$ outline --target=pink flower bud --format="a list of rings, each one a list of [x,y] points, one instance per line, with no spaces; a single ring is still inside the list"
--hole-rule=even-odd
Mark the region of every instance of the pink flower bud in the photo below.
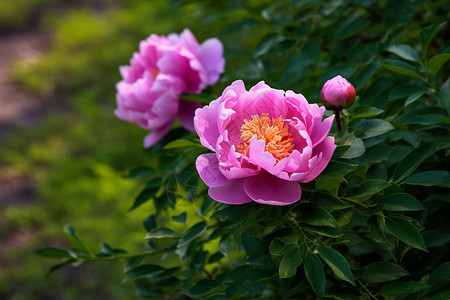
[[[350,107],[354,102],[356,95],[355,89],[349,81],[339,75],[327,81],[324,85],[321,92],[321,96],[322,102],[327,109],[335,110],[339,110]]]

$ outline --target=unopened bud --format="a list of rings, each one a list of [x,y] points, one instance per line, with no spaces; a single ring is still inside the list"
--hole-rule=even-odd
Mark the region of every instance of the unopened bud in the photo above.
[[[350,107],[354,102],[356,96],[356,92],[354,87],[346,79],[339,75],[327,81],[324,85],[321,92],[321,97],[323,105],[328,109],[333,110],[341,110]]]

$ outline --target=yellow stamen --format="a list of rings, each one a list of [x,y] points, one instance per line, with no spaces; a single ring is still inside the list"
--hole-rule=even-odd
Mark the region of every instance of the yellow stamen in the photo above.
[[[258,140],[265,140],[265,150],[273,155],[277,162],[289,156],[292,152],[294,147],[292,135],[289,131],[289,127],[285,125],[282,119],[282,116],[276,119],[270,119],[268,113],[264,113],[261,117],[257,115],[252,115],[252,120],[244,119],[244,123],[241,128],[241,138],[244,142],[237,145],[238,152],[248,156],[250,139],[256,134]]]

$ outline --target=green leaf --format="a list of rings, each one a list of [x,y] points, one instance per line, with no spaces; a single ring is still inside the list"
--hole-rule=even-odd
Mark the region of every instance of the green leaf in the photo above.
[[[302,216],[302,222],[312,225],[317,226],[325,226],[336,227],[337,223],[335,219],[328,211],[318,207],[310,206],[306,206],[306,205],[301,208]]]
[[[324,296],[325,290],[325,275],[322,264],[319,258],[315,255],[309,251],[307,251],[304,264],[304,269],[306,276],[312,287],[314,291],[321,300]]]
[[[358,105],[360,106],[356,106],[351,112],[352,116],[352,119],[361,118],[368,118],[376,116],[382,113],[383,111],[384,110],[368,105]]]
[[[405,276],[407,276],[410,274],[400,266],[389,262],[374,262],[364,268],[361,274],[361,278],[368,282],[372,282],[377,283],[383,282],[392,281]]]
[[[178,244],[178,248],[182,247],[201,235],[205,232],[207,228],[207,224],[202,221],[189,228],[185,234],[180,240]]]
[[[377,62],[372,62],[359,72],[353,81],[355,89],[358,91],[364,87],[367,84],[371,78],[373,76],[380,66]]]
[[[340,146],[335,152],[336,153],[342,146],[347,145],[349,146],[345,152],[346,153],[340,154],[341,157],[350,159],[358,157],[365,153],[365,149],[364,144],[362,140],[358,138],[355,138],[354,134],[352,133],[349,134],[347,129],[344,130],[339,132],[334,135],[336,144]],[[333,156],[335,155],[334,153]]]
[[[415,68],[408,64],[400,61],[392,60],[385,60],[382,66],[391,71],[399,74],[411,77],[416,78],[422,79],[421,75],[419,74]]]
[[[410,176],[403,181],[403,183],[412,185],[429,186],[433,186],[450,187],[450,177],[448,172],[444,171],[427,171],[425,172],[417,173]]]
[[[73,246],[78,249],[83,250],[89,253],[91,253],[87,247],[86,247],[82,241],[78,236],[76,232],[71,226],[67,225],[65,225],[63,230],[66,236],[66,237]]]
[[[327,166],[325,170],[321,173],[319,178],[322,179],[329,179],[338,178],[342,177],[355,170],[357,168],[353,165],[350,165],[345,163],[335,162],[330,162]]]
[[[420,38],[424,54],[425,58],[430,44],[434,38],[439,32],[439,31],[447,25],[447,21],[437,25],[431,26],[420,31]]]
[[[386,121],[379,119],[362,119],[354,123],[354,128],[357,129],[362,138],[365,139],[381,135],[390,131],[394,129],[394,126],[390,123]]]
[[[223,235],[220,240],[219,245],[219,250],[224,256],[228,257],[231,247],[231,240],[229,236],[227,235]]]
[[[409,194],[405,193],[395,193],[386,196],[380,199],[378,203],[379,206],[386,210],[393,211],[411,211],[426,210],[426,208],[413,196]]]
[[[394,296],[410,294],[415,293],[429,288],[431,287],[427,284],[420,282],[396,282],[387,285],[381,288],[378,294],[380,294],[387,297],[390,296]]]
[[[208,104],[213,100],[215,99],[210,96],[211,95],[203,94],[195,94],[183,93],[179,95],[179,98],[182,100],[199,102],[203,104]]]
[[[50,268],[47,273],[47,275],[49,275],[59,269],[68,265],[72,264],[77,263],[77,259],[76,261],[74,258],[70,258],[68,259],[63,261],[50,267]]]
[[[427,248],[438,247],[443,246],[448,243],[450,243],[450,233],[440,230],[427,230],[422,233]]]
[[[366,199],[370,198],[375,194],[380,192],[391,185],[391,183],[385,181],[374,179],[376,180],[369,180],[363,183],[354,193],[354,194],[350,195],[349,198],[356,199]]]
[[[298,248],[293,249],[285,254],[282,258],[279,267],[279,276],[281,279],[285,278],[289,278],[297,274],[297,267],[301,265],[303,261],[303,256],[305,251],[305,247],[301,247],[304,249]]]
[[[437,74],[442,67],[450,58],[450,54],[446,53],[442,54],[439,54],[434,56],[430,59],[428,63],[429,67],[429,72],[432,76],[433,75]]]
[[[156,228],[152,230],[146,234],[145,239],[175,239],[181,237],[181,235],[177,232],[165,227],[160,227],[162,228]]]
[[[417,52],[417,51],[410,46],[408,45],[403,44],[399,45],[393,45],[388,48],[387,51],[391,52],[397,55],[406,60],[412,61],[414,62],[418,62],[420,61],[420,57]]]
[[[155,173],[155,169],[154,169],[150,167],[139,167],[129,171],[129,173],[124,177],[129,178],[138,178]]]
[[[151,264],[147,264],[145,265],[141,265],[131,269],[125,273],[125,277],[122,281],[122,283],[127,281],[146,276],[150,276],[163,271],[165,269],[164,268],[158,265]]]
[[[418,166],[427,158],[435,152],[437,146],[437,142],[430,142],[423,145],[413,150],[406,155],[399,163],[396,168],[394,172],[393,179],[394,182],[399,182],[401,181],[413,173]]]
[[[445,262],[434,270],[430,275],[427,282],[428,284],[433,285],[439,280],[442,279],[446,280],[450,280],[450,262]]]
[[[198,298],[206,294],[211,294],[220,290],[221,290],[222,286],[215,280],[209,279],[204,279],[197,281],[192,287],[191,286],[187,292],[187,293],[190,297],[197,298]]]
[[[171,142],[167,144],[162,148],[165,149],[184,148],[191,147],[198,147],[203,148],[203,146],[198,142],[200,141],[194,141],[183,138],[182,139],[178,139]]]
[[[317,249],[319,254],[322,258],[330,267],[336,275],[337,277],[350,283],[355,286],[355,284],[349,265],[347,261],[340,253],[333,249],[328,247],[320,246]]]
[[[187,215],[187,213],[185,212],[182,213],[176,216],[173,216],[172,219],[173,220],[176,222],[184,224],[186,223]]]
[[[34,251],[33,250],[33,254],[38,255],[44,257],[52,258],[56,258],[71,257],[70,253],[66,250],[52,247],[46,247],[44,248],[38,249]]]
[[[307,199],[312,203],[313,203],[319,207],[330,210],[338,210],[348,208],[354,206],[344,201],[332,194],[327,192],[317,190]]]
[[[428,251],[425,245],[423,237],[420,234],[415,226],[408,220],[402,217],[398,216],[386,216],[385,222],[387,229],[395,236],[405,243],[415,248],[420,249],[428,253]]]
[[[339,228],[335,228],[326,226],[313,226],[303,223],[298,224],[301,228],[314,233],[329,237],[338,237],[342,235],[344,233]]]
[[[155,197],[160,189],[159,183],[160,185],[162,181],[161,178],[156,178],[152,180],[151,180],[146,187],[140,193],[136,198],[133,204],[129,209],[128,212],[130,212],[134,210],[151,199]]]
[[[281,254],[282,254],[283,250],[285,249],[286,245],[284,242],[277,238],[276,238],[272,240],[269,246],[269,251],[271,255],[273,255],[277,256]]]
[[[425,91],[419,91],[417,92],[416,92],[410,95],[407,99],[405,103],[405,106],[409,106],[408,105],[413,103],[425,94]]]

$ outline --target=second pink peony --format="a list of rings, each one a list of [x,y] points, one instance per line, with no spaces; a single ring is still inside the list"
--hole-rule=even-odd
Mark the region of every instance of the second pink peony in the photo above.
[[[241,204],[253,201],[263,204],[274,205],[289,205],[301,199],[301,188],[299,183],[306,183],[317,177],[326,167],[335,149],[334,138],[328,135],[333,122],[334,116],[323,119],[325,108],[308,102],[301,94],[271,88],[262,81],[247,91],[242,80],[237,80],[225,89],[221,97],[195,112],[194,125],[202,145],[214,152],[200,155],[197,159],[196,166],[201,178],[209,188],[209,194],[212,199],[229,204]]]

